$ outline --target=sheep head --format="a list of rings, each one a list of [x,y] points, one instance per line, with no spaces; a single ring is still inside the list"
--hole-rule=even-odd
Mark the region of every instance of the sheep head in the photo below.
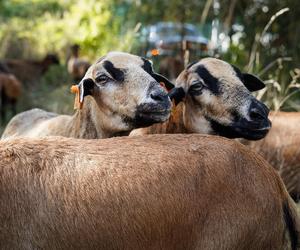
[[[161,75],[156,74],[153,70],[151,62],[144,58],[126,53],[118,52],[111,52],[100,59],[90,67],[81,81],[78,86],[80,91],[79,102],[83,103],[85,96],[92,96],[96,102],[100,111],[108,116],[113,117],[115,127],[117,126],[116,130],[130,130],[135,128],[148,126],[154,123],[162,122],[168,119],[170,115],[171,102],[165,89],[160,85],[160,81],[164,81],[167,86],[174,87],[171,83]]]
[[[178,77],[176,81],[176,87],[171,94],[172,97],[178,97],[178,93],[185,98],[184,119],[184,123],[189,132],[215,134],[231,138],[236,138],[240,137],[253,140],[261,139],[267,134],[271,126],[268,116],[269,111],[267,107],[253,96],[250,92],[259,90],[265,87],[264,83],[254,75],[242,73],[238,68],[223,61],[213,58],[205,58],[196,63],[189,65]]]

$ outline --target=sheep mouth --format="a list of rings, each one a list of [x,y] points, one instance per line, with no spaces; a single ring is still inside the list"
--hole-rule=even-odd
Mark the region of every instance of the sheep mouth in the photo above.
[[[148,111],[138,112],[138,116],[145,117],[149,117],[147,116],[154,117],[162,117],[168,116],[170,115],[170,111],[166,110],[159,110],[157,111]],[[167,119],[169,117],[165,118]]]
[[[245,139],[252,140],[259,140],[265,137],[268,133],[271,127],[272,126],[260,128],[242,127],[236,126],[232,129],[237,133],[238,137],[241,137]]]
[[[135,117],[134,119],[136,128],[137,127],[145,127],[150,126],[155,123],[160,123],[166,121],[170,116],[170,111],[166,110],[161,110],[159,111],[151,111],[137,112]]]
[[[136,128],[147,127],[152,125],[156,123],[160,123],[165,121],[170,117],[171,105],[167,104],[163,105],[143,104],[138,107],[133,118],[129,118],[129,117],[124,118],[125,122],[129,124],[131,128]]]
[[[237,121],[227,125],[220,124],[220,123],[214,120],[210,119],[208,119],[214,132],[219,135],[222,136],[229,138],[243,138],[249,140],[259,140],[265,137],[268,133],[271,128],[271,121],[268,119],[260,123],[254,122],[249,121],[245,119],[241,119]]]

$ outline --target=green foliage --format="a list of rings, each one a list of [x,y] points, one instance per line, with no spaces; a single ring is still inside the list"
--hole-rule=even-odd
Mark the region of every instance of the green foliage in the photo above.
[[[237,45],[231,44],[228,51],[220,57],[222,57],[222,60],[229,62],[234,65],[243,66],[247,65],[248,61],[248,56],[242,43]]]
[[[68,74],[65,66],[56,65],[51,67],[42,78],[36,83],[31,85],[31,89],[24,89],[21,100],[19,101],[18,106],[19,111],[30,109],[35,107],[44,109],[50,111],[60,113],[71,113],[72,109],[72,102],[73,96],[70,92],[70,88],[72,84],[72,80]]]
[[[20,57],[27,58],[40,56],[50,52],[58,52],[62,57],[66,58],[68,52],[67,48],[74,43],[81,45],[82,53],[94,60],[99,56],[111,50],[130,50],[133,36],[133,29],[129,29],[125,32],[120,34],[122,24],[122,20],[117,16],[113,16],[111,1],[105,0],[100,1],[94,0],[85,0],[77,1],[71,0],[67,1],[61,0],[57,1],[49,0],[45,1],[41,0],[14,0],[1,2],[0,14],[2,18],[3,25],[0,26],[0,56],[14,58]]]
[[[265,82],[268,87],[258,93],[258,98],[262,100],[273,110],[298,111],[300,110],[300,99],[299,101],[300,93],[300,69],[296,69],[292,70],[287,73],[289,66],[282,61],[282,59],[276,60],[275,70],[267,72]]]
[[[39,17],[45,14],[46,13],[54,13],[63,12],[63,9],[61,5],[55,0],[49,0],[45,1],[41,0],[29,0],[25,1],[19,0],[9,0],[11,1],[2,0],[0,3],[1,15],[2,13],[1,18],[5,20],[8,20],[15,17],[24,18],[34,18]]]

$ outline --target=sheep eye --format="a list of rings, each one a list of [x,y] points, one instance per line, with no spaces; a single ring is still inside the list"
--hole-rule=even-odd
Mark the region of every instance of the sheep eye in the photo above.
[[[95,80],[97,83],[105,83],[111,79],[106,75],[102,74],[104,75],[97,76]]]
[[[203,83],[199,81],[195,82],[191,85],[189,89],[189,93],[192,95],[198,95],[202,94],[202,91],[204,87]]]

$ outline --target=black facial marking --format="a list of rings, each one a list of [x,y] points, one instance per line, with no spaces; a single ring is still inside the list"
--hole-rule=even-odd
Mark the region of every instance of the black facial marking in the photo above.
[[[119,69],[114,67],[113,63],[107,60],[105,61],[104,61],[103,65],[104,67],[111,76],[117,81],[124,81],[124,73],[123,71]]]
[[[213,94],[218,95],[220,94],[220,89],[218,83],[218,79],[211,75],[209,71],[204,67],[206,66],[201,65],[196,68],[196,71],[198,74],[203,80],[205,84],[208,88]]]

